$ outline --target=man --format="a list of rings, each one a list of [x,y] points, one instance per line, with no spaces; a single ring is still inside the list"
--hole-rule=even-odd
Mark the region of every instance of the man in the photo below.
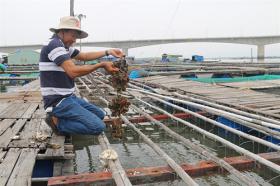
[[[2,58],[0,58],[0,72],[4,73],[7,69],[7,65],[8,67],[7,62],[8,57],[6,55],[2,55]]]
[[[40,76],[41,90],[44,102],[44,107],[47,113],[46,120],[47,123],[56,134],[93,134],[97,135],[104,131],[105,125],[103,121],[102,121],[105,115],[103,111],[98,107],[79,98],[74,95],[74,78],[88,74],[100,68],[104,68],[107,72],[112,73],[118,71],[118,69],[114,67],[112,62],[103,62],[93,65],[85,65],[79,66],[74,63],[72,59],[87,61],[96,59],[105,56],[112,55],[116,57],[121,57],[125,55],[118,49],[112,49],[104,51],[94,52],[81,52],[71,46],[79,39],[85,38],[89,35],[84,31],[80,29],[80,21],[73,16],[61,17],[58,28],[50,28],[50,31],[54,33],[54,34],[49,43],[43,47],[41,51],[39,64]]]
[[[0,72],[3,72],[4,73],[7,68],[5,65],[0,63]]]

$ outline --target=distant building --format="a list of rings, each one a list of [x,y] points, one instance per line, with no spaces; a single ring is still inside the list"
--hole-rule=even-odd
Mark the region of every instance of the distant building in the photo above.
[[[193,55],[192,57],[192,61],[201,62],[205,61],[204,60],[204,57],[199,55]]]
[[[161,61],[164,62],[175,62],[179,61],[179,58],[183,56],[182,55],[178,55],[166,54],[162,54],[162,58]]]
[[[39,61],[40,53],[32,50],[19,50],[13,53],[8,54],[8,65],[34,65],[39,63]]]

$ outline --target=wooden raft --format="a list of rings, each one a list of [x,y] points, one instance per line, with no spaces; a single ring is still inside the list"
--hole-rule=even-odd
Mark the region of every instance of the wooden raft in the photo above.
[[[31,185],[33,169],[37,159],[50,159],[57,160],[54,165],[54,176],[64,175],[62,169],[68,166],[68,172],[72,174],[73,166],[68,163],[62,164],[67,159],[74,159],[73,149],[73,145],[65,143],[65,136],[59,136],[55,135],[45,122],[45,112],[42,103],[42,97],[39,91],[31,91],[38,88],[38,80],[35,87],[36,82],[32,84],[33,89],[28,85],[26,89],[21,87],[21,92],[4,93],[0,94],[0,185]]]
[[[267,93],[258,92],[250,89],[252,84],[256,86],[258,81],[254,82],[254,83],[249,82],[237,83],[240,85],[242,84],[242,86],[234,86],[229,87],[229,83],[223,84],[215,84],[203,83],[194,81],[190,81],[183,79],[178,75],[174,76],[154,76],[142,78],[137,79],[138,82],[152,84],[156,85],[157,87],[174,89],[177,90],[181,90],[185,92],[204,97],[217,102],[224,104],[236,106],[236,105],[244,107],[244,108],[253,109],[263,114],[275,117],[280,118],[280,95],[275,95]],[[272,80],[267,82],[267,86],[271,88],[271,84],[279,86],[280,80]],[[265,87],[265,81],[261,81],[258,87]]]

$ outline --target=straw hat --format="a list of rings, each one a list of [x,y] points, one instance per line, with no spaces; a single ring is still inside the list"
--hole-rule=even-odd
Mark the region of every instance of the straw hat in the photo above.
[[[81,38],[86,38],[88,35],[88,33],[80,29],[80,21],[76,18],[72,16],[64,16],[66,17],[62,17],[60,20],[59,26],[56,28],[51,28],[49,29],[50,31],[55,33],[59,30],[64,29],[68,29],[80,31],[82,33],[76,38],[83,39]]]

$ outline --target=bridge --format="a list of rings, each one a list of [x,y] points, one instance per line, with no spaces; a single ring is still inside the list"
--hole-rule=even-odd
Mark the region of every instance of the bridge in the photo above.
[[[165,44],[176,43],[185,43],[204,42],[227,43],[243,44],[250,45],[257,45],[257,59],[263,60],[265,56],[265,45],[280,43],[280,36],[276,35],[270,36],[260,36],[238,37],[223,37],[193,38],[189,38],[167,39],[160,39],[138,40],[133,40],[111,41],[106,41],[86,42],[82,42],[82,46],[89,47],[100,47],[121,48],[128,55],[128,50],[132,48],[136,48],[146,46]],[[0,52],[12,52],[19,49],[30,49],[32,50],[39,49],[43,46],[39,44],[33,45],[22,45],[4,46],[0,46]]]

